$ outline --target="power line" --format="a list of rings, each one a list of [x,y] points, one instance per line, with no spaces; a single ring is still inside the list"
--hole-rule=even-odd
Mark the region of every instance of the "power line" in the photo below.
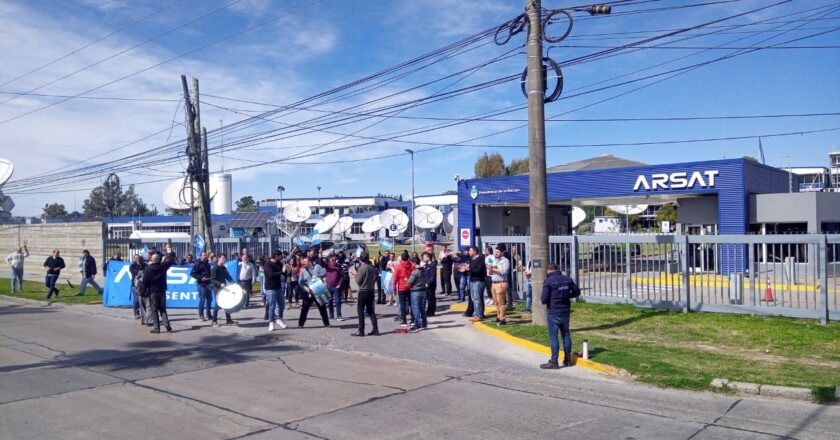
[[[99,100],[130,101],[145,102],[180,102],[176,99],[145,98],[123,97],[91,96],[58,95],[52,94],[45,94],[22,92],[0,91],[0,94],[7,95],[15,95],[16,97],[25,96],[56,98]]]

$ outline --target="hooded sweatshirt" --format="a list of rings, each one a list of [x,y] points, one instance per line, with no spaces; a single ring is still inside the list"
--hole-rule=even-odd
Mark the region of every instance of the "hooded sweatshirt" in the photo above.
[[[403,292],[412,290],[408,283],[408,279],[411,274],[413,270],[413,265],[411,261],[407,260],[400,260],[400,261],[394,270],[394,286],[396,291],[401,291]]]
[[[423,269],[418,267],[414,268],[408,280],[408,283],[411,291],[425,291],[427,287],[426,279],[426,275]]]

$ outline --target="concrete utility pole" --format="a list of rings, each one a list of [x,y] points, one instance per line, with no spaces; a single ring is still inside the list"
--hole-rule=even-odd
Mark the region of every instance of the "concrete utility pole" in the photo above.
[[[532,273],[532,285],[535,298],[539,298],[545,280],[548,261],[547,200],[546,177],[546,149],[544,113],[545,83],[542,72],[542,21],[540,0],[526,0],[526,13],[530,24],[527,47],[527,78],[529,166],[529,199]],[[544,305],[538,300],[533,302],[532,320],[534,324],[546,325],[547,319]]]
[[[192,218],[191,229],[195,230],[197,225],[197,230],[205,240],[207,249],[213,249],[212,234],[209,211],[209,190],[208,185],[209,179],[207,162],[206,141],[203,143],[199,135],[201,131],[199,114],[199,97],[198,80],[194,78],[195,103],[191,103],[186,76],[181,76],[186,111],[188,119],[189,139],[189,163],[188,170],[191,199],[194,188],[198,188],[198,206],[191,207]]]
[[[208,249],[215,249],[212,228],[211,205],[209,183],[209,169],[207,132],[206,127],[202,127],[202,137],[203,141],[202,156],[202,177],[204,184],[204,192],[206,201],[204,213],[206,217],[206,230],[205,239]]]
[[[410,149],[405,149],[405,151],[409,153],[411,157],[411,170],[412,192],[412,197],[410,221],[410,225],[412,248],[413,252],[416,252],[415,233],[415,227],[414,210],[416,209],[415,194],[414,155],[414,151]]]

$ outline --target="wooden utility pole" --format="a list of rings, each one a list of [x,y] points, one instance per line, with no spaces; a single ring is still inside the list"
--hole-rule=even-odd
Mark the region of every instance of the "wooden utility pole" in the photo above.
[[[194,95],[194,102],[191,103],[186,76],[182,75],[181,77],[189,130],[189,160],[188,171],[191,203],[193,198],[192,194],[197,190],[198,194],[197,203],[192,203],[191,211],[192,215],[191,229],[198,232],[204,239],[206,244],[206,249],[213,249],[212,226],[210,212],[209,189],[209,169],[207,156],[206,135],[206,130],[200,126],[200,100],[198,79],[193,78]],[[203,133],[204,141],[200,138],[199,133]]]
[[[525,28],[529,30],[527,48],[527,71],[529,170],[529,186],[530,198],[529,202],[532,273],[532,286],[535,297],[539,297],[545,280],[548,261],[547,203],[545,122],[544,118],[545,80],[543,76],[542,45],[542,21],[540,0],[525,0],[529,26]],[[540,301],[533,301],[532,320],[534,324],[546,325],[547,319],[545,308]]]
[[[199,223],[200,216],[198,216],[194,198],[194,190],[196,161],[197,147],[197,135],[195,129],[195,116],[193,107],[191,102],[187,80],[185,75],[181,75],[185,104],[185,110],[187,117],[188,127],[188,149],[187,182],[190,186],[189,193],[189,198],[191,218],[191,240],[196,232],[200,232]]]

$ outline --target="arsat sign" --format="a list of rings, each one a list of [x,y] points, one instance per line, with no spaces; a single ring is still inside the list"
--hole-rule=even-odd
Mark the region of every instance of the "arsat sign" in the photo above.
[[[639,175],[632,190],[637,191],[643,190],[648,191],[694,188],[699,186],[701,188],[711,188],[715,187],[715,178],[719,175],[719,171],[715,170],[702,171],[704,172],[697,171],[690,174],[686,172],[662,173],[652,174],[649,179],[646,175]]]

